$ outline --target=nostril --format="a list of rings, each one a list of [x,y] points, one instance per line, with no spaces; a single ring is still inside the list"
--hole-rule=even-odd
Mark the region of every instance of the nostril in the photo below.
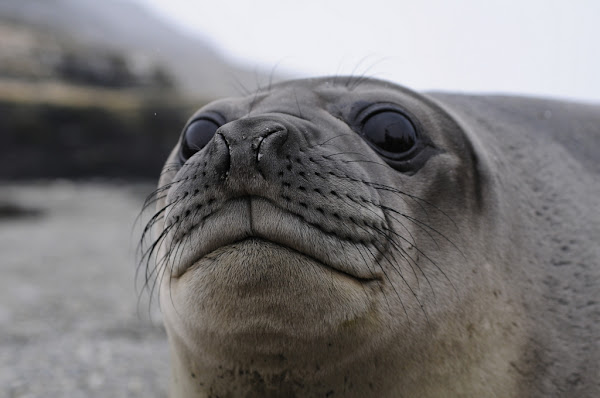
[[[257,138],[257,145],[256,156],[257,162],[260,162],[262,158],[266,152],[271,152],[275,151],[284,145],[288,138],[288,131],[285,127],[281,126],[277,126],[273,128],[268,128],[267,131],[271,131],[267,135]]]
[[[220,153],[220,160],[215,167],[216,171],[221,178],[227,177],[229,171],[231,166],[230,149],[229,143],[223,134],[217,133],[214,138],[215,146]]]
[[[252,146],[252,150],[256,152],[257,155],[256,156],[257,162],[261,162],[260,161],[262,157],[262,153],[260,151],[260,147],[265,137],[263,136],[259,137],[258,137],[254,140],[253,141]]]

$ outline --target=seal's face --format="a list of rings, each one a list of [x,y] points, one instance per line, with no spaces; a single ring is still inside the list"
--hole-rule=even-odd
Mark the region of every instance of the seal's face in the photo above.
[[[159,215],[154,221],[157,239],[158,278],[161,283],[161,302],[170,339],[194,357],[211,365],[268,369],[292,368],[318,373],[373,352],[389,349],[391,340],[403,353],[423,339],[414,337],[435,329],[432,313],[446,311],[466,293],[453,288],[453,279],[464,274],[464,244],[457,231],[472,233],[475,224],[461,225],[461,214],[478,212],[479,180],[470,145],[454,121],[424,97],[381,81],[330,78],[287,82],[244,98],[223,100],[205,106],[190,119],[165,166],[159,186]]]

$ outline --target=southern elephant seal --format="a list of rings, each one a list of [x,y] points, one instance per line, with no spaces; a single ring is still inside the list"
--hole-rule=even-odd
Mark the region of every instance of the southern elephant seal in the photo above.
[[[155,254],[156,266],[147,268],[147,278],[156,280],[172,355],[171,397],[600,397],[600,332],[599,195],[600,106],[528,98],[417,93],[387,82],[372,79],[331,77],[284,82],[245,97],[221,100],[203,107],[189,120],[162,173],[155,199],[159,208],[147,227],[154,230],[154,242],[146,254]]]

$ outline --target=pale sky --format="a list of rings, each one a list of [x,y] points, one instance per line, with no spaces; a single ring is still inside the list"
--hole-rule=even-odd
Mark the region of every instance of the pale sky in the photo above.
[[[135,0],[148,6],[189,34],[200,36],[214,45],[228,59],[254,67],[294,72],[302,76],[326,75],[347,73],[362,74],[391,80],[417,90],[432,89],[472,92],[506,92],[600,101],[600,0],[438,1],[329,0],[288,2],[283,0]]]

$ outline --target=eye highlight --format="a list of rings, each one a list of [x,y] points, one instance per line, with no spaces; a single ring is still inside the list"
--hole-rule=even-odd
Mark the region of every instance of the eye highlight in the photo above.
[[[208,144],[218,129],[222,124],[221,120],[216,120],[217,118],[206,115],[197,118],[187,125],[182,135],[179,154],[179,158],[182,164],[186,162],[189,158],[202,149]]]

